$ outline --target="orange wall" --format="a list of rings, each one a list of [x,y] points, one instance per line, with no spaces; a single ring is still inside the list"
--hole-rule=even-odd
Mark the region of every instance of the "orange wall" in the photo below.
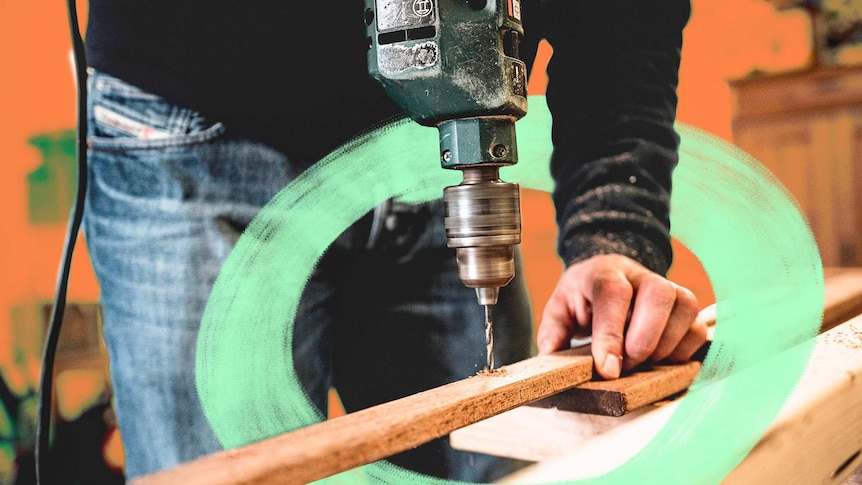
[[[11,322],[9,313],[11,306],[34,305],[52,298],[65,230],[65,224],[47,224],[35,226],[28,222],[26,176],[40,164],[40,157],[35,148],[28,144],[28,139],[35,134],[71,129],[75,122],[75,91],[71,72],[69,31],[63,2],[52,3],[0,1],[0,74],[0,155],[3,169],[0,179],[0,206],[2,210],[0,221],[0,368],[6,378],[19,383],[22,378],[28,385],[35,385],[34,369],[17,369],[12,365],[13,349]],[[69,295],[72,300],[93,300],[97,298],[98,288],[83,250],[77,253]]]

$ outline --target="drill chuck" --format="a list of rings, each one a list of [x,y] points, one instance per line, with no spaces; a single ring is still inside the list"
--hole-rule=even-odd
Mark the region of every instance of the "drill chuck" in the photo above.
[[[509,283],[514,278],[514,245],[520,244],[521,224],[518,184],[502,182],[499,178],[499,168],[492,166],[474,166],[462,169],[464,180],[460,185],[446,188],[444,192],[445,225],[449,247],[456,249],[459,277],[466,286],[477,290],[479,303],[483,305],[496,304],[499,288]]]

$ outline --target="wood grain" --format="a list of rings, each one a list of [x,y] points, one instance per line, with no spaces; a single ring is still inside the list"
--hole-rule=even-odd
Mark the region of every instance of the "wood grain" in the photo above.
[[[645,414],[653,415],[655,406],[646,406],[620,417],[570,412],[529,406],[522,406],[455,431],[449,436],[452,448],[471,451],[478,450],[486,454],[536,462],[544,461],[563,456],[585,441],[591,441],[631,421],[640,421]]]
[[[733,105],[732,128],[734,143],[756,159],[774,174],[794,197],[814,233],[824,265],[862,266],[862,206],[858,202],[862,197],[862,167],[859,163],[858,133],[862,125],[862,63],[850,66],[823,66],[786,73],[752,76],[729,82]]]
[[[500,479],[497,483],[521,484],[569,481],[599,476],[620,466],[633,457],[645,447],[664,426],[676,410],[680,401],[677,400],[637,415],[634,419],[623,422],[616,426],[587,438],[574,441],[568,440],[561,442],[545,443],[546,448],[557,448],[555,457],[529,466]],[[554,411],[562,414],[581,415],[579,414]],[[558,448],[564,443],[569,445],[564,448]]]
[[[777,418],[747,457],[722,483],[737,485],[772,483],[792,485],[805,485],[817,483],[839,484],[862,463],[860,452],[862,448],[862,315],[819,336],[809,363],[795,390]]]
[[[137,479],[133,485],[247,484],[251,485],[308,483],[358,466],[376,461],[445,435],[456,429],[569,388],[590,378],[592,371],[592,358],[564,351],[550,355],[535,357],[483,374],[353,413],[240,448],[214,454],[169,470]]]
[[[857,315],[862,313],[862,268],[849,268],[827,267],[824,271],[824,312],[820,332],[823,333]]]
[[[693,361],[682,364],[664,365],[655,365],[611,381],[595,380],[581,384],[576,387],[533,403],[532,406],[549,408],[553,407],[560,410],[616,417],[622,416],[642,407],[686,390],[694,380],[701,368],[701,362]]]

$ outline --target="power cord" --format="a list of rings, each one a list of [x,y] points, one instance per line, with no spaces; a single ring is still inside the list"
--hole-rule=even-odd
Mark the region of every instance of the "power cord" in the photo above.
[[[82,221],[87,183],[87,149],[86,145],[87,107],[87,84],[86,59],[83,40],[81,36],[75,0],[67,0],[68,21],[71,33],[77,93],[77,185],[76,196],[69,223],[58,278],[54,303],[44,349],[39,392],[39,408],[37,426],[37,440],[35,452],[37,483],[42,484],[48,483],[49,477],[50,434],[52,411],[53,368],[60,331],[66,304],[66,299],[72,256]]]

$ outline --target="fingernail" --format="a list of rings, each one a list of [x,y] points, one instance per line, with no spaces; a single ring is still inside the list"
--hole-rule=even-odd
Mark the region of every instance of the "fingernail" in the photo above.
[[[615,378],[619,377],[621,370],[621,359],[619,356],[612,354],[607,354],[603,366],[603,370],[605,374],[610,377]]]

